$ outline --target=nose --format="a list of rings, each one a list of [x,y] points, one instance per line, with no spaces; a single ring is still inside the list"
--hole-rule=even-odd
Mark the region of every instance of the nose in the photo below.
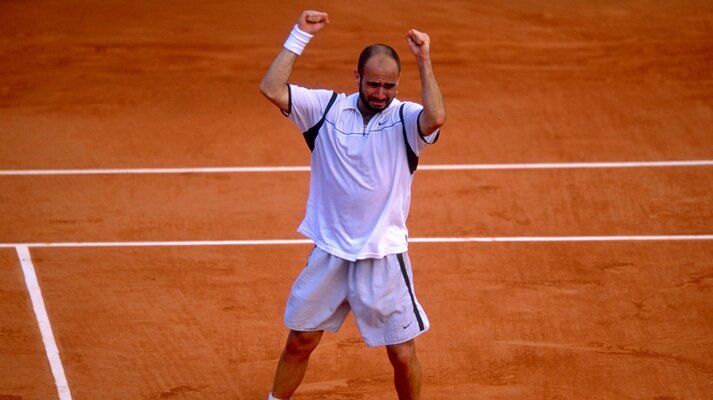
[[[375,95],[379,98],[381,99],[385,97],[385,89],[382,87],[384,86],[379,86],[376,91]]]

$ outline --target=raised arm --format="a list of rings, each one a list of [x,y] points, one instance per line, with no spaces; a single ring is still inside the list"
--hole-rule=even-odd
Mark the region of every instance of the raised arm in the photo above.
[[[424,109],[420,116],[418,121],[421,132],[425,135],[429,135],[442,126],[446,120],[446,112],[442,94],[434,75],[430,55],[430,37],[425,33],[412,29],[407,34],[406,39],[409,47],[416,59],[420,74],[421,83],[422,101]]]
[[[290,34],[283,48],[274,60],[265,75],[260,85],[260,90],[263,95],[285,113],[289,112],[289,93],[287,85],[288,81],[297,58],[314,34],[326,26],[329,22],[327,13],[311,10],[307,10],[302,13],[297,23]]]

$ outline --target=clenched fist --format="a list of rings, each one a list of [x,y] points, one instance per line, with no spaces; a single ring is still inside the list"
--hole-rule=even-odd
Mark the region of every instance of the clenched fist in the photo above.
[[[406,40],[409,47],[412,52],[417,58],[424,59],[428,59],[430,56],[430,38],[428,34],[419,31],[415,29],[410,29],[406,36]]]
[[[328,14],[324,12],[312,10],[305,10],[301,15],[299,19],[297,24],[299,29],[305,33],[314,34],[324,28],[329,22]]]

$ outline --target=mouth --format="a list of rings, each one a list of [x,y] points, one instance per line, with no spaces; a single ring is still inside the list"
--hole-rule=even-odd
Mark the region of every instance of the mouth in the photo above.
[[[385,107],[386,103],[387,103],[386,100],[382,100],[370,99],[369,104],[373,107],[377,108],[381,108]]]
[[[363,91],[359,91],[359,100],[363,106],[367,108],[370,112],[375,113],[383,111],[389,105],[391,101],[388,97],[384,98],[380,98],[373,96],[369,96],[367,97]]]

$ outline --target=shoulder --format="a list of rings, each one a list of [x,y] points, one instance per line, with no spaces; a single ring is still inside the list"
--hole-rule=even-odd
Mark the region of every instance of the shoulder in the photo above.
[[[423,110],[423,106],[418,103],[410,101],[403,101],[398,104],[400,109],[399,112],[403,112],[404,117],[416,115],[417,116]]]
[[[335,91],[326,89],[312,89],[293,84],[289,84],[289,112],[284,115],[290,116],[294,114],[303,115],[311,115],[314,117],[321,116],[329,103]],[[337,94],[336,100],[347,97],[342,94]]]
[[[308,99],[314,101],[328,101],[334,92],[332,90],[324,89],[314,89],[306,88],[298,85],[290,84],[288,86],[290,93],[290,97],[295,100]]]

